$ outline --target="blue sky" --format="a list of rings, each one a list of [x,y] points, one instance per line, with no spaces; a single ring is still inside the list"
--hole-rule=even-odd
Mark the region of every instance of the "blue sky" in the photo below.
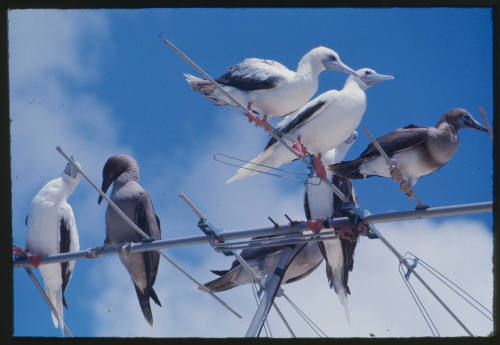
[[[356,158],[370,142],[362,130],[366,126],[376,137],[411,123],[423,126],[433,126],[444,112],[455,107],[466,108],[482,123],[477,107],[482,105],[492,124],[492,25],[490,9],[177,9],[68,11],[18,10],[9,12],[9,35],[13,205],[13,244],[25,247],[25,219],[31,199],[48,180],[60,175],[66,162],[55,150],[57,144],[73,155],[98,185],[105,160],[115,153],[130,153],[141,166],[141,184],[150,193],[162,223],[163,238],[199,235],[195,217],[176,195],[184,191],[217,227],[232,230],[268,225],[267,215],[283,223],[284,212],[296,219],[304,219],[302,207],[303,185],[262,175],[227,185],[223,184],[237,169],[215,163],[211,155],[219,152],[250,160],[262,151],[267,139],[265,132],[249,125],[244,117],[213,104],[189,88],[181,73],[197,73],[158,38],[162,33],[215,78],[223,73],[227,67],[248,57],[272,58],[294,70],[303,54],[321,44],[337,51],[344,62],[353,68],[371,67],[380,73],[393,75],[395,80],[375,85],[367,90],[368,106],[358,130],[359,138],[346,157]],[[79,261],[66,293],[70,310],[65,311],[65,320],[75,336],[243,336],[255,308],[249,287],[240,287],[220,295],[246,316],[239,321],[205,295],[194,290],[190,282],[162,261],[156,289],[165,307],[152,309],[156,327],[150,328],[142,317],[130,279],[116,256],[96,261]],[[333,292],[328,289],[323,265],[306,279],[285,288],[333,336],[419,336],[429,335],[399,277],[396,261],[379,242],[363,239],[357,250],[350,286],[351,324],[347,325],[343,312]],[[428,221],[403,222],[379,227],[400,251],[411,251],[440,268],[491,306],[492,296],[492,215],[488,213]],[[492,141],[483,131],[461,130],[461,147],[449,163],[436,173],[419,180],[414,189],[421,200],[432,207],[492,200]],[[46,306],[22,270],[14,270],[14,335],[57,336]],[[100,245],[104,238],[104,206],[98,207],[96,193],[83,179],[69,200],[74,209],[82,249]],[[414,209],[414,202],[398,191],[396,183],[380,177],[353,182],[361,205],[373,213]],[[213,278],[208,269],[223,269],[231,262],[206,246],[171,249],[169,254],[203,282]],[[320,74],[318,94],[342,87],[347,75],[326,71]],[[446,335],[463,335],[436,306],[433,310]],[[470,321],[477,334],[488,334],[492,327],[487,321],[473,317]],[[270,320],[278,335],[289,336],[273,314]],[[221,325],[206,325],[201,319],[215,315],[221,316]],[[314,336],[297,319],[298,336]],[[406,317],[395,317],[406,308],[413,312]],[[368,297],[375,292],[382,298],[374,301]],[[289,167],[304,171],[300,162]],[[373,286],[374,291],[367,293],[363,286]]]

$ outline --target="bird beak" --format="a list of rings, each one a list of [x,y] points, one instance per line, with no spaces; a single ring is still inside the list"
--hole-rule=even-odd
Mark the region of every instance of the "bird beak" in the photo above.
[[[371,73],[373,74],[365,75],[362,77],[361,78],[367,85],[371,85],[377,82],[379,82],[389,80],[394,80],[394,77],[390,75],[379,74],[377,73]]]
[[[103,178],[101,189],[104,193],[106,193],[109,187],[114,181],[116,177],[115,175],[111,173],[108,173],[104,175]],[[101,204],[103,198],[101,194],[98,199],[98,203],[100,206],[100,202]]]
[[[326,69],[331,70],[342,72],[343,72],[349,75],[354,75],[358,76],[356,72],[351,68],[343,63],[339,58],[338,60],[334,62],[328,59],[323,60],[323,62]]]
[[[476,120],[471,116],[470,119],[464,121],[465,125],[465,127],[472,128],[476,129],[481,131],[488,132],[488,129],[484,126],[482,125]]]

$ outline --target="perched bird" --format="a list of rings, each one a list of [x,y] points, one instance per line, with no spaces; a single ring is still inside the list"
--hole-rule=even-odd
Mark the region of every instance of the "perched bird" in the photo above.
[[[397,129],[377,139],[382,148],[399,169],[402,176],[395,176],[391,171],[388,165],[373,144],[368,145],[364,152],[355,160],[329,165],[328,169],[335,173],[351,179],[357,179],[375,176],[390,177],[401,182],[400,189],[410,197],[411,187],[416,183],[418,178],[433,173],[449,161],[458,149],[459,141],[458,130],[462,128],[472,128],[487,132],[487,129],[474,119],[470,113],[464,109],[455,108],[443,114],[435,127],[423,127],[412,125]]]
[[[101,188],[104,194],[113,182],[113,187],[110,198],[122,211],[130,219],[144,232],[154,240],[161,239],[160,221],[154,210],[150,195],[138,184],[139,174],[139,167],[136,161],[130,156],[123,154],[118,154],[109,158],[104,166],[102,174],[103,179]],[[162,306],[153,286],[157,275],[159,263],[159,253],[154,250],[140,253],[120,253],[120,259],[131,276],[143,314],[149,324],[153,326],[153,318],[150,305],[150,297],[157,305]],[[115,245],[125,242],[141,242],[145,240],[108,205],[105,216],[106,224],[106,245]],[[102,196],[99,196],[98,203],[102,202]]]
[[[328,48],[320,46],[309,51],[300,61],[296,72],[292,71],[277,61],[257,58],[247,58],[242,62],[228,68],[227,72],[216,80],[233,98],[242,104],[247,106],[250,111],[254,111],[264,116],[264,121],[269,117],[280,117],[295,111],[306,103],[316,92],[318,85],[318,76],[325,69],[338,71],[354,75],[356,73],[341,61],[339,55],[334,51]],[[189,74],[184,74],[188,83],[192,86],[193,90],[199,91],[216,105],[225,105],[232,104],[231,100],[209,81],[195,77]],[[251,114],[250,121],[254,120]],[[259,120],[255,122],[260,125]]]
[[[52,180],[45,184],[32,200],[29,213],[26,219],[27,230],[26,243],[26,251],[34,255],[53,255],[62,253],[79,251],[79,239],[73,210],[67,200],[79,183],[81,176],[73,165],[68,162],[61,176]],[[68,308],[64,295],[74,269],[75,261],[66,262],[43,265],[39,267],[44,283],[46,294],[56,310],[58,315],[51,314],[54,326],[59,327],[63,334],[63,305]]]
[[[392,76],[379,74],[368,68],[361,68],[355,74],[348,77],[342,90],[331,90],[324,93],[309,102],[296,112],[290,115],[279,124],[276,130],[278,134],[302,156],[313,155],[313,162],[318,176],[325,177],[324,167],[321,163],[321,155],[345,140],[358,127],[366,108],[366,99],[365,90],[376,82],[393,79]],[[281,166],[298,158],[282,144],[272,137],[262,153],[238,170],[237,174],[225,183],[233,182],[258,173],[254,170],[249,170],[257,164],[262,171]]]
[[[321,264],[323,257],[315,241],[302,244],[297,244],[300,248],[287,267],[281,284],[290,283],[305,278]],[[256,274],[258,278],[264,279],[268,275],[273,273],[276,266],[284,249],[284,245],[274,247],[252,248],[242,250],[240,255],[248,264]],[[253,275],[235,259],[230,269],[226,270],[212,270],[211,272],[220,276],[220,277],[204,284],[208,288],[214,292],[224,291],[245,284],[253,283]]]
[[[345,310],[348,321],[349,317],[347,298],[350,291],[348,284],[349,272],[353,270],[354,251],[358,241],[359,233],[354,233],[351,237],[344,235],[339,235],[339,238],[316,242],[324,256],[326,263],[326,272],[330,288],[333,288]],[[340,207],[342,202],[322,180],[317,186],[312,176],[305,185],[304,207],[307,220],[320,219],[326,219],[346,216],[341,212]],[[357,133],[355,130],[345,141],[329,151],[325,155],[322,159],[325,164],[331,164],[343,160],[347,152],[357,138]],[[357,208],[358,205],[351,181],[341,176],[335,175],[331,172],[327,172],[327,179],[340,189]]]

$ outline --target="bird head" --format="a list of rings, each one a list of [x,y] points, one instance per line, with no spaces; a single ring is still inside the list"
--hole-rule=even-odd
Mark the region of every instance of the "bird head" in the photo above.
[[[361,86],[365,89],[369,87],[375,83],[388,80],[393,80],[394,78],[393,76],[389,75],[380,74],[375,71],[375,70],[368,68],[362,68],[356,71],[356,76],[361,80],[364,85]]]
[[[77,168],[72,164],[68,162],[63,172],[63,174],[68,176],[72,178],[73,179],[77,179],[75,178],[79,177],[79,172]],[[81,168],[80,167],[79,163],[75,161],[73,156],[71,156],[71,158],[76,164],[79,168]]]
[[[137,181],[139,177],[139,168],[137,163],[134,158],[128,155],[122,154],[118,154],[109,158],[106,162],[103,169],[102,174],[103,182],[102,180],[101,190],[106,193],[110,185],[121,176],[128,180],[133,180]],[[101,194],[98,199],[98,205],[102,202],[103,197]]]
[[[455,127],[456,130],[463,128],[471,128],[486,132],[488,132],[487,128],[480,124],[467,110],[460,108],[454,108],[443,115],[438,123],[438,124],[445,122]]]
[[[346,73],[350,75],[355,75],[356,73],[354,70],[342,62],[340,58],[338,53],[331,49],[324,47],[320,46],[313,49],[303,58],[310,58],[325,69],[337,71]]]

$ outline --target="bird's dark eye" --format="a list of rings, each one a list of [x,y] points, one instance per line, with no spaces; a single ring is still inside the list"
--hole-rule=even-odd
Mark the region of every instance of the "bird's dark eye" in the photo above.
[[[367,71],[366,70],[365,75],[369,75],[373,73],[371,71]]]
[[[469,120],[471,118],[470,115],[466,114],[465,116],[464,114],[464,119]]]
[[[337,61],[337,60],[336,56],[332,55],[331,55],[330,59],[333,61]]]

